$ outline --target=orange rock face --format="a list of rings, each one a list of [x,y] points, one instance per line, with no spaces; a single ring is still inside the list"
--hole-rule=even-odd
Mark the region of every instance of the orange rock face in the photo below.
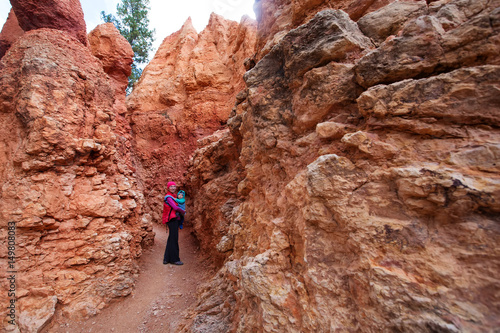
[[[117,95],[122,96],[123,92],[126,88],[128,83],[128,78],[131,74],[131,67],[133,60],[134,53],[128,41],[121,35],[116,27],[111,23],[106,23],[98,26],[90,32],[88,37],[91,51],[94,56],[101,60],[104,71],[112,78],[119,92]]]
[[[149,190],[146,197],[153,210],[155,220],[160,221],[163,197],[166,183],[171,179],[183,185],[185,172],[191,154],[197,147],[197,140],[223,127],[234,104],[236,94],[244,87],[242,76],[245,71],[244,63],[247,58],[253,55],[255,44],[255,22],[247,18],[238,23],[226,20],[212,13],[208,26],[198,35],[189,19],[180,30],[165,39],[153,59],[144,70],[140,80],[127,100],[128,109],[134,134],[136,153],[141,162],[141,176]]]
[[[111,83],[114,88],[115,96],[113,107],[116,116],[115,118],[116,126],[113,130],[117,137],[116,146],[119,153],[122,163],[132,170],[136,171],[137,161],[132,150],[132,139],[130,123],[126,118],[127,109],[126,104],[126,96],[125,92],[128,84],[128,77],[131,73],[131,67],[134,54],[132,48],[126,39],[122,36],[114,25],[110,23],[106,23],[98,26],[90,32],[88,37],[90,47],[92,54],[100,60],[104,71],[112,78]]]
[[[0,126],[2,134],[0,148],[0,205],[1,243],[6,245],[8,226],[15,232],[15,251],[17,326],[23,332],[37,331],[51,319],[57,308],[62,315],[77,318],[89,316],[99,311],[113,298],[127,295],[132,291],[138,270],[134,259],[141,255],[143,247],[152,243],[153,236],[150,218],[143,210],[144,199],[133,171],[126,165],[127,153],[121,150],[120,137],[115,133],[117,112],[114,108],[116,93],[114,85],[104,71],[101,62],[91,54],[90,50],[64,32],[51,29],[39,29],[25,33],[0,61]],[[2,268],[0,290],[8,290],[7,271]],[[1,309],[2,327],[16,329],[7,323],[6,309]],[[6,305],[9,301],[7,293],[0,293],[0,303]],[[2,247],[0,254],[3,263],[7,258],[7,247]]]
[[[14,42],[21,36],[24,34],[24,30],[19,26],[17,19],[12,9],[11,10],[8,16],[6,21],[0,33],[0,59],[3,57],[12,44]]]
[[[64,31],[78,40],[84,45],[88,45],[86,26],[84,19],[83,11],[79,0],[11,0],[10,2],[18,20],[20,26],[24,31],[28,31],[43,28],[50,28]]]
[[[391,4],[361,18],[359,26],[344,12],[333,10],[322,11],[293,30],[285,29],[274,47],[245,75],[246,88],[238,96],[236,106],[228,122],[230,133],[211,139],[195,153],[189,173],[194,201],[195,228],[205,252],[216,251],[224,261],[218,273],[202,292],[184,331],[346,332],[493,332],[498,326],[498,303],[500,264],[498,217],[500,212],[499,141],[500,102],[498,92],[500,82],[498,1],[465,2],[450,0],[420,4]],[[294,2],[274,2],[276,19],[294,23]]]

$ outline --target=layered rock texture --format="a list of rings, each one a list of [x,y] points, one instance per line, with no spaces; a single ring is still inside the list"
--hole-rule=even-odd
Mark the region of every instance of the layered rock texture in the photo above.
[[[206,136],[223,127],[236,100],[236,94],[245,86],[242,77],[245,71],[245,60],[254,55],[256,36],[256,22],[244,17],[240,23],[227,20],[213,13],[207,26],[199,35],[193,28],[190,18],[180,30],[165,39],[153,59],[144,70],[140,80],[126,101],[134,135],[136,153],[141,163],[140,176],[148,190],[145,194],[155,220],[161,221],[162,198],[166,190],[165,185],[171,179],[180,184],[184,183],[184,174],[191,154],[198,146],[197,140]]]
[[[307,21],[309,11],[301,14],[306,22],[293,30],[285,29],[273,47],[244,77],[247,86],[239,95],[226,130],[205,139],[207,145],[195,152],[189,172],[189,193],[194,196],[191,212],[195,229],[204,250],[219,259],[221,269],[201,293],[199,303],[184,327],[184,331],[207,332],[492,332],[498,331],[500,280],[500,225],[500,131],[499,1],[447,0],[427,3],[423,1],[396,1],[360,17],[357,24],[346,12],[337,10],[312,11],[314,17]],[[259,1],[260,5],[281,9],[273,14],[275,19],[294,23],[293,13],[299,1]],[[260,20],[261,36],[268,34],[269,24]],[[360,1],[344,2],[344,9]]]
[[[116,136],[116,146],[120,154],[121,162],[126,165],[129,169],[135,172],[138,165],[132,145],[133,140],[132,131],[129,121],[126,116],[127,112],[125,91],[127,87],[134,55],[132,48],[128,42],[111,23],[106,23],[98,26],[88,34],[89,43],[92,54],[100,60],[104,71],[111,77],[111,83],[115,93],[115,97],[113,107],[116,116],[115,118],[116,126],[113,131]]]
[[[336,9],[345,11],[352,20],[356,21],[364,15],[377,10],[393,2],[400,2],[396,0],[328,0],[323,1],[313,0],[255,0],[254,8],[257,18],[259,27],[258,32],[258,41],[256,58],[259,60],[271,50],[287,32],[309,21],[319,12],[326,9]],[[415,0],[410,0],[403,2],[405,6],[411,6],[416,3],[422,3],[426,6],[425,1]]]
[[[0,290],[9,290],[8,271],[16,270],[16,326],[10,325],[6,313],[10,298],[6,292],[0,293],[2,324],[8,331],[36,332],[49,322],[56,312],[65,317],[80,318],[95,314],[114,298],[131,294],[138,271],[135,260],[153,240],[151,220],[144,210],[144,198],[134,170],[129,141],[120,135],[119,113],[125,113],[125,87],[130,64],[130,47],[117,32],[105,25],[102,29],[102,43],[107,44],[107,54],[100,62],[84,44],[65,31],[45,28],[33,29],[25,33],[13,44],[0,63],[0,126],[2,135],[0,141],[0,228],[1,250]],[[14,267],[6,268],[8,255],[7,248],[8,230],[15,232]],[[104,54],[99,47],[92,47],[98,57]],[[108,66],[106,58],[116,59]]]
[[[41,28],[49,28],[64,31],[78,40],[84,45],[88,45],[88,43],[83,11],[79,0],[9,0],[18,20],[20,27],[25,31],[35,30]]]

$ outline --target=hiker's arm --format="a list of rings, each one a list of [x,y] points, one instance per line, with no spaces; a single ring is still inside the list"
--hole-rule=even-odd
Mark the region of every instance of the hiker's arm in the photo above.
[[[172,207],[175,211],[179,212],[184,215],[185,213],[185,211],[176,205],[175,201],[171,197],[167,197],[167,202],[171,208]]]

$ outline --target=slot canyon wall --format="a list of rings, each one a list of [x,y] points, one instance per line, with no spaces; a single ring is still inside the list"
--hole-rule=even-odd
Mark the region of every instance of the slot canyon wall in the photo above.
[[[140,162],[139,175],[147,191],[144,193],[154,221],[160,222],[167,182],[173,180],[182,186],[185,182],[185,172],[192,154],[198,146],[198,139],[203,145],[203,138],[224,127],[236,99],[236,94],[244,88],[245,61],[254,55],[256,39],[256,22],[247,17],[243,17],[240,23],[228,20],[213,13],[206,28],[198,35],[189,18],[179,31],[165,38],[151,62],[147,65],[133,91],[127,99],[128,115],[133,130],[135,154]]]
[[[237,96],[236,104],[227,123],[229,128],[206,139],[206,145],[195,152],[188,173],[188,193],[194,196],[191,214],[195,232],[205,252],[219,258],[220,270],[204,289],[182,330],[204,332],[496,332],[500,324],[500,247],[500,144],[499,119],[500,111],[500,0],[445,0],[441,1],[398,1],[390,3],[353,1],[335,2],[343,10],[362,3],[381,4],[358,15],[330,8],[328,1],[256,1],[260,7],[257,58],[262,57],[244,76],[246,87]]]
[[[1,327],[10,332],[37,332],[58,315],[75,319],[85,318],[96,313],[113,299],[131,294],[138,272],[136,260],[144,248],[152,244],[154,235],[150,216],[145,212],[145,201],[136,174],[129,126],[126,120],[125,89],[130,73],[133,53],[129,44],[112,25],[100,25],[88,37],[80,34],[86,29],[79,1],[61,1],[56,9],[49,6],[54,2],[36,1],[42,8],[24,16],[26,8],[14,6],[15,16],[23,18],[25,29],[10,44],[0,62],[0,215],[1,262],[0,281]],[[16,270],[16,327],[8,323],[7,309],[10,299],[7,292],[11,287],[7,271]],[[36,20],[38,13],[55,15],[60,19],[66,17],[58,14],[58,7],[73,18],[80,19],[79,24],[54,20],[59,26],[43,26],[47,19]],[[7,250],[15,232],[15,261]]]

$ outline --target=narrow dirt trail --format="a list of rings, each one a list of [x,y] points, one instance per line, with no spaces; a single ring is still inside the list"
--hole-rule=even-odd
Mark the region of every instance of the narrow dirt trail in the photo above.
[[[81,322],[61,322],[62,319],[44,332],[66,332],[70,333],[107,332],[133,333],[142,332],[177,332],[177,327],[183,317],[184,311],[196,302],[196,288],[209,277],[213,272],[197,253],[197,247],[188,227],[179,231],[180,256],[184,266],[163,265],[163,256],[168,235],[165,231],[165,226],[155,226],[155,242],[152,248],[145,251],[139,261],[140,274],[133,294],[112,303],[97,315]]]

